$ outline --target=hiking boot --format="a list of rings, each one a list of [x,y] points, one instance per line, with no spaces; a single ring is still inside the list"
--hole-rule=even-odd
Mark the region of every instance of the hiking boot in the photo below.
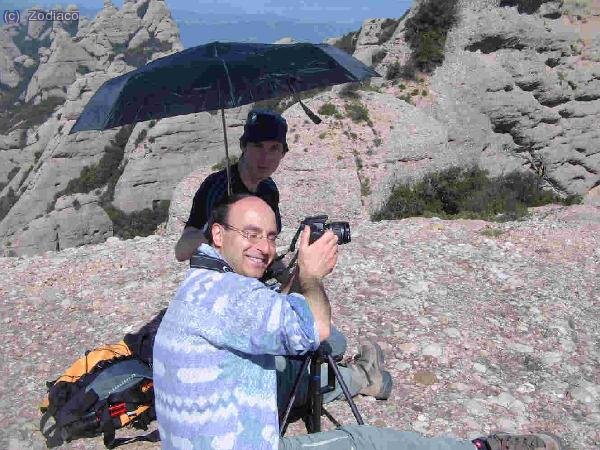
[[[384,356],[382,349],[373,339],[365,339],[360,342],[360,347],[359,354],[354,357],[353,363],[347,366],[354,371],[356,378],[362,382],[364,386],[358,393],[365,395],[372,396],[379,400],[387,400],[390,395],[392,387],[392,381],[390,372],[383,370]]]
[[[476,438],[472,441],[476,448],[480,450],[565,450],[564,446],[559,438],[553,435],[547,433],[543,433],[524,435],[517,435],[505,433],[498,433],[485,437]]]

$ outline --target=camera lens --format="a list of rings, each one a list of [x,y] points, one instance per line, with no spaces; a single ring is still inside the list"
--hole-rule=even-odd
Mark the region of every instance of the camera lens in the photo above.
[[[351,240],[350,226],[348,222],[332,222],[327,226],[338,238],[338,245],[349,243]]]

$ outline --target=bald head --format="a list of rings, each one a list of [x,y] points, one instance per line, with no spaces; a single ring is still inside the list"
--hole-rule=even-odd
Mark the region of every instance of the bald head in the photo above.
[[[260,278],[275,256],[275,244],[272,239],[277,235],[277,227],[275,214],[269,205],[257,196],[245,195],[231,197],[225,204],[220,206],[215,210],[210,231],[212,239],[212,244],[225,258],[237,273],[254,278]]]

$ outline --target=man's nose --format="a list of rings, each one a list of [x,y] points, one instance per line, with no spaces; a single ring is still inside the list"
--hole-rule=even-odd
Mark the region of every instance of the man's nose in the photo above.
[[[265,237],[263,237],[255,244],[256,248],[262,252],[263,253],[268,255],[270,250],[271,245]]]
[[[268,155],[266,151],[262,151],[260,152],[259,153],[259,162],[264,164],[268,159]]]

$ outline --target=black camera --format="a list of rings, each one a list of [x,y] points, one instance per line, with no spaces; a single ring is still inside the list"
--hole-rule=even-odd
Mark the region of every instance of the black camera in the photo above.
[[[300,223],[299,231],[303,231],[302,230],[306,224],[310,227],[310,233],[309,244],[311,244],[322,236],[326,230],[331,230],[338,238],[338,245],[349,243],[351,240],[350,226],[348,222],[343,221],[326,223],[328,218],[327,214],[318,216],[307,217]]]

